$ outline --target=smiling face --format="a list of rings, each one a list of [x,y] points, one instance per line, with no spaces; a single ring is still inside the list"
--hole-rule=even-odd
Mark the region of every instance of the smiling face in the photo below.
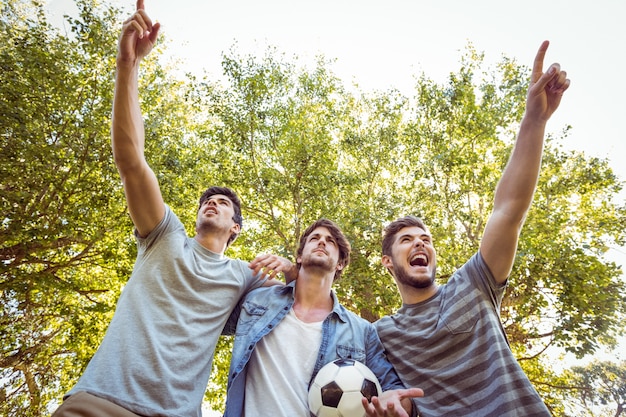
[[[425,226],[420,226],[414,225],[401,228],[391,239],[390,253],[383,255],[382,260],[383,264],[395,278],[400,288],[404,286],[420,289],[430,288],[434,285],[436,269],[436,252],[433,245],[432,238]]]

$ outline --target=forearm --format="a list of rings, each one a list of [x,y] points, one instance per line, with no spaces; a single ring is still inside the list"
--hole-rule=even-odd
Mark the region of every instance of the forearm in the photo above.
[[[546,122],[532,118],[526,115],[521,122],[519,133],[510,158],[496,189],[494,201],[494,211],[501,211],[514,219],[522,220],[530,206],[537,183],[540,171],[544,140]]]
[[[139,103],[138,84],[138,65],[127,65],[118,63],[117,69],[112,116],[112,143],[113,155],[117,166],[123,177],[125,172],[136,168],[144,162],[144,147],[145,135],[142,115]]]

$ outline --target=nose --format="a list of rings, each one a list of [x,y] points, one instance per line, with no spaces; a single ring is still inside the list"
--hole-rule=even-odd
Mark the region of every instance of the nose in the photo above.
[[[418,237],[415,238],[414,246],[417,247],[423,247],[424,245],[424,243],[422,239]]]

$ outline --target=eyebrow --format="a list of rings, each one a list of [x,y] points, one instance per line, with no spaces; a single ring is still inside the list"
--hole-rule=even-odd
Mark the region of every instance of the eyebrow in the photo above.
[[[223,202],[225,201],[229,203],[233,203],[232,202],[229,198],[225,197],[217,197],[211,196],[205,201],[216,200],[219,202]]]
[[[326,236],[328,240],[332,240],[334,241],[336,240],[334,236],[332,234],[328,234],[328,235],[317,232],[318,233],[313,233],[309,235],[308,239],[310,239],[314,237],[318,237]]]
[[[432,235],[428,233],[415,234],[409,233],[405,233],[398,235],[397,241],[398,240],[400,240],[405,237],[411,237],[418,236],[423,239],[424,238],[432,238]]]

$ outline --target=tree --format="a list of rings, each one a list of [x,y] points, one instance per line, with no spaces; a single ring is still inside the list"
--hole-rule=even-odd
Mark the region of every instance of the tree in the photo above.
[[[119,179],[110,151],[110,119],[117,38],[121,19],[117,10],[99,8],[89,0],[77,2],[81,14],[76,18],[68,18],[72,33],[62,34],[48,23],[41,3],[12,0],[2,4],[0,24],[0,139],[0,203],[3,215],[0,231],[0,296],[2,308],[0,316],[1,343],[0,376],[2,383],[1,414],[9,416],[46,416],[48,404],[58,402],[80,374],[98,345],[110,320],[120,291],[130,274],[136,249]],[[147,124],[152,138],[158,136],[164,140],[149,144],[162,181],[168,184],[166,195],[173,206],[180,206],[189,177],[178,172],[195,162],[192,152],[182,152],[186,127],[193,125],[182,84],[167,76],[167,71],[154,58],[142,75]],[[159,146],[169,141],[173,142],[160,152]]]
[[[111,100],[110,54],[105,49],[111,42],[111,35],[101,31],[87,31],[87,26],[75,22],[76,40],[58,36],[45,21],[41,6],[33,2],[31,14],[19,9],[26,3],[10,1],[4,5],[0,46],[1,59],[0,104],[3,116],[1,131],[1,203],[3,212],[0,281],[2,345],[1,379],[6,382],[2,407],[6,415],[43,415],[49,400],[57,394],[58,388],[74,378],[88,358],[114,305],[115,298],[110,294],[120,289],[121,277],[128,273],[129,263],[124,261],[126,247],[116,248],[112,246],[112,233],[123,218],[123,207],[106,192],[116,183],[104,139],[108,137],[107,117]],[[102,220],[102,212],[108,214],[106,224]],[[93,25],[105,23],[94,19]]]
[[[224,86],[205,78],[172,76],[174,68],[160,61],[165,42],[142,65],[140,87],[146,134],[146,157],[157,174],[165,200],[191,228],[198,196],[210,184],[232,186],[244,201],[244,231],[227,254],[249,260],[262,251],[293,257],[302,229],[321,216],[339,222],[353,246],[352,262],[334,288],[344,305],[371,321],[392,312],[401,304],[394,282],[380,264],[381,233],[385,223],[408,213],[420,215],[432,227],[440,259],[438,280],[443,281],[477,250],[498,179],[507,160],[522,114],[529,70],[506,57],[494,68],[483,69],[483,56],[469,45],[458,69],[441,85],[422,75],[416,82],[414,98],[395,91],[349,92],[331,70],[332,62],[322,57],[309,67],[270,48],[263,57],[240,56],[235,48],[223,56]],[[102,9],[90,0],[78,0],[80,16],[69,19],[71,34],[61,34],[47,23],[41,4],[10,0],[4,3],[0,24],[0,147],[0,203],[4,214],[0,230],[1,359],[2,413],[8,416],[40,416],[71,388],[100,342],[134,261],[135,247],[119,178],[111,157],[109,133],[116,41],[123,18],[116,9]],[[623,327],[626,293],[620,267],[602,258],[607,247],[625,244],[626,206],[616,198],[623,185],[604,161],[560,148],[571,127],[567,127],[547,140],[539,186],[520,241],[518,254],[501,314],[513,348],[526,371],[556,415],[564,415],[561,392],[573,379],[555,374],[542,360],[545,349],[553,344],[583,357],[612,342]],[[206,398],[217,409],[223,406],[231,340],[221,340]]]
[[[423,75],[416,84],[416,96],[412,101],[393,91],[353,96],[335,85],[323,88],[333,75],[319,66],[308,73],[294,71],[294,66],[269,55],[259,61],[251,57],[226,56],[224,64],[231,81],[216,100],[216,117],[221,123],[217,136],[236,156],[234,184],[253,184],[240,190],[248,204],[248,219],[259,226],[248,232],[246,246],[263,241],[265,249],[288,255],[294,248],[301,225],[323,215],[341,223],[354,247],[353,261],[336,288],[343,304],[371,320],[394,311],[400,302],[393,282],[380,265],[380,237],[384,223],[410,212],[424,217],[432,227],[440,257],[439,279],[443,281],[478,249],[482,229],[491,210],[493,192],[509,155],[524,109],[529,69],[505,57],[493,71],[482,70],[483,57],[469,45],[458,72],[450,74],[448,83],[440,86]],[[518,255],[501,314],[514,350],[555,413],[561,409],[551,389],[550,378],[557,379],[538,359],[547,347],[555,345],[582,356],[594,352],[600,343],[610,345],[622,329],[625,290],[620,267],[602,259],[607,247],[624,244],[625,206],[615,200],[622,186],[605,161],[561,150],[559,140],[567,138],[568,126],[560,138],[548,137],[541,176],[534,204],[521,237]]]
[[[587,410],[592,410],[594,406],[601,406],[608,410],[614,410],[613,412],[605,414],[617,417],[626,412],[626,362],[624,361],[617,363],[606,361],[594,361],[585,366],[578,366],[571,369],[575,384],[579,387],[578,394],[581,402]]]

